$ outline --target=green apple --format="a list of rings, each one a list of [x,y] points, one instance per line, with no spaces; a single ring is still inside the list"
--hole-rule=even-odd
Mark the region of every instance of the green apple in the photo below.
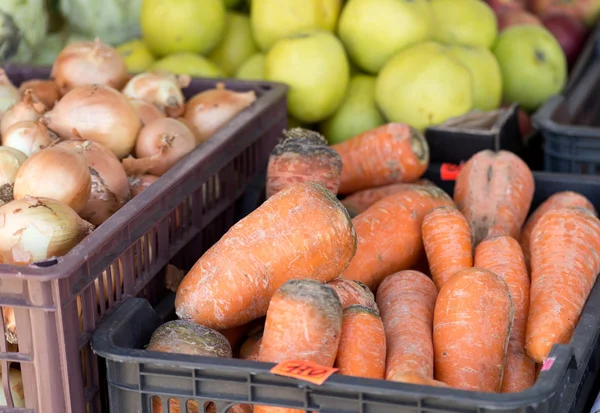
[[[336,26],[341,6],[341,0],[252,0],[250,13],[252,28],[257,45],[266,53],[275,42],[291,35],[315,29],[320,29],[333,32]]]
[[[249,18],[243,14],[235,12],[227,12],[226,19],[225,31],[221,41],[208,57],[214,63],[218,66],[228,75],[232,76],[243,62],[258,51],[258,49],[253,39]]]
[[[431,0],[431,6],[434,12],[436,23],[435,37],[440,43],[479,46],[491,49],[498,34],[497,20],[493,11],[483,0]]]
[[[416,43],[433,38],[433,15],[428,0],[349,0],[340,15],[338,33],[348,52],[352,61],[362,69],[372,74],[377,74],[389,58],[397,52]]]
[[[405,123],[422,130],[430,126],[442,123],[449,118],[463,115],[471,110],[473,102],[472,82],[469,70],[452,55],[449,48],[433,41],[429,41],[414,46],[400,52],[391,58],[382,69],[377,79],[376,88],[376,102],[388,121]]]
[[[452,55],[466,67],[468,68],[471,74],[473,97],[473,109],[479,109],[483,111],[490,111],[496,109],[500,106],[502,98],[502,76],[499,65],[494,54],[486,48],[475,46],[452,46],[450,49]]]
[[[256,53],[247,59],[238,69],[235,74],[235,78],[245,80],[264,80],[264,71],[265,55],[261,53]]]
[[[376,78],[368,75],[355,75],[350,80],[349,87],[343,102],[334,114],[322,123],[321,127],[321,131],[330,144],[333,145],[349,139],[363,132],[377,127],[381,125],[385,122],[377,107],[375,100],[375,92]]]
[[[338,107],[344,98],[349,81],[349,64],[342,44],[331,32],[317,30],[302,33],[280,40],[270,49],[265,58],[265,80],[285,83],[289,86],[288,99],[288,110],[290,114],[301,122],[310,123],[320,122],[331,115]]]
[[[567,67],[565,55],[555,37],[545,27],[523,25],[511,27],[501,32],[493,51],[500,65],[504,84],[503,99],[506,103],[518,102],[525,110],[532,111],[536,109],[549,98],[560,93],[565,85],[567,74]]]

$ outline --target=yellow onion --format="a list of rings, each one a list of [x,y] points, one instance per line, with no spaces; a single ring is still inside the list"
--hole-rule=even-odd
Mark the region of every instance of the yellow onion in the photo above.
[[[95,41],[77,42],[67,45],[59,54],[53,64],[51,75],[63,94],[78,86],[97,84],[109,86],[119,90],[126,84],[129,77],[124,58],[112,47],[103,43],[98,37]]]
[[[16,149],[29,156],[51,145],[56,138],[43,124],[37,121],[31,121],[27,120],[18,122],[9,127],[2,136],[2,145]]]
[[[22,100],[18,102],[6,110],[0,122],[0,135],[4,135],[9,127],[20,121],[38,121],[46,109],[42,103],[34,101],[34,97],[31,89],[26,90]]]
[[[134,106],[140,118],[142,126],[144,126],[154,120],[167,117],[163,110],[160,109],[154,105],[145,101],[137,99],[130,99],[131,104]]]
[[[0,118],[3,117],[4,112],[11,106],[18,102],[21,97],[19,90],[15,87],[2,68],[0,68]]]
[[[91,177],[91,191],[89,199],[86,205],[79,213],[81,217],[96,226],[100,225],[122,207],[130,199],[129,183],[128,178],[120,161],[110,150],[97,142],[78,140],[68,140],[59,142],[56,146],[82,151],[86,156]]]
[[[136,158],[127,158],[123,159],[123,164],[128,176],[134,176],[141,175],[147,173],[158,176],[162,176],[166,172],[182,158],[196,147],[194,135],[186,125],[176,119],[170,118],[161,118],[153,121],[144,127],[140,132],[136,142],[135,151]]]
[[[131,196],[132,198],[136,196],[156,181],[159,177],[154,175],[148,174],[144,174],[139,176],[133,176],[129,177],[129,183]]]
[[[185,106],[185,99],[181,90],[189,85],[190,81],[190,77],[186,75],[176,75],[172,73],[164,71],[152,71],[138,74],[131,79],[123,89],[123,93],[131,99],[136,99],[145,101],[154,105],[165,112],[169,117],[178,117],[183,113]]]
[[[13,344],[17,344],[18,340],[16,330],[16,321],[14,312],[14,308],[10,307],[0,307],[2,312],[3,319],[5,330],[5,335],[7,342]]]
[[[227,90],[222,82],[219,82],[215,88],[198,93],[187,102],[185,113],[183,117],[194,126],[198,145],[209,138],[219,129],[256,100],[256,95],[254,91],[242,92],[238,92]]]
[[[120,159],[128,155],[133,149],[137,135],[141,127],[140,119],[135,108],[125,96],[113,88],[99,85],[87,85],[75,88],[69,92],[57,103],[53,109],[42,116],[41,122],[64,139],[77,139],[78,135],[75,130],[86,139],[100,143],[109,149]]]
[[[31,155],[18,170],[13,189],[15,199],[22,199],[28,196],[52,198],[67,205],[78,213],[83,210],[89,199],[91,191],[91,176],[84,150],[52,146]]]
[[[60,99],[61,95],[57,84],[52,80],[32,79],[22,83],[19,88],[22,95],[25,95],[26,90],[31,89],[36,100],[43,103],[47,110],[51,110],[55,103]]]
[[[27,157],[24,153],[15,149],[9,147],[1,146],[0,149],[0,203],[5,203],[11,201],[13,198],[13,186],[16,175],[21,165],[26,161]]]
[[[67,205],[54,199],[39,197],[25,197],[0,206],[0,251],[3,251],[5,260],[12,264],[28,264],[64,255],[68,252],[93,230],[93,226],[84,220],[71,208]]]

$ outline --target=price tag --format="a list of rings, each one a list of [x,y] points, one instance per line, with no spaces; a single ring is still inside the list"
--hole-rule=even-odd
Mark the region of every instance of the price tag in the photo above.
[[[289,360],[281,362],[270,370],[271,373],[279,375],[298,379],[310,382],[314,384],[321,385],[334,373],[339,370],[337,368],[325,367],[307,360]]]
[[[458,165],[449,163],[442,163],[440,170],[440,176],[441,180],[446,181],[455,181],[457,178],[464,164],[462,163]]]
[[[555,357],[550,357],[546,359],[543,364],[540,371],[545,371],[549,370],[552,366],[555,360]]]

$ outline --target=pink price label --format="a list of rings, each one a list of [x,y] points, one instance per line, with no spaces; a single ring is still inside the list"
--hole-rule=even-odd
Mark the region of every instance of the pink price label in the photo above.
[[[555,360],[555,357],[550,357],[545,360],[541,368],[541,371],[545,371],[549,370],[552,366]]]

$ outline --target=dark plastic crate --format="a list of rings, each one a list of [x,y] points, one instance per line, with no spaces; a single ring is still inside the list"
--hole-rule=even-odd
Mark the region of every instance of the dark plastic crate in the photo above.
[[[165,265],[170,262],[182,266],[199,258],[204,245],[210,245],[236,221],[236,207],[245,201],[240,198],[252,181],[266,166],[270,154],[287,122],[286,86],[278,83],[233,81],[225,80],[226,87],[235,90],[256,90],[257,101],[211,137],[208,141],[188,155],[146,190],[134,198],[66,255],[46,265],[14,266],[0,265],[0,306],[14,306],[19,344],[18,352],[10,352],[4,339],[0,338],[0,367],[7,372],[9,363],[19,364],[22,372],[27,410],[7,409],[1,411],[47,413],[102,413],[101,400],[106,380],[100,379],[104,369],[91,350],[90,341],[99,321],[128,297],[141,296],[156,304],[168,293],[164,285]],[[5,70],[17,86],[26,79],[49,77],[49,68],[9,66]],[[184,93],[187,98],[203,90],[215,87],[216,79],[194,79]],[[8,375],[4,375],[2,384],[8,397]]]
[[[589,394],[589,383],[596,376],[600,362],[599,334],[600,330],[600,282],[594,286],[570,344],[554,346],[550,354],[553,363],[550,369],[542,372],[534,387],[517,394],[493,394],[423,386],[334,375],[321,386],[273,375],[269,371],[273,364],[231,359],[222,359],[150,352],[143,349],[154,331],[166,318],[160,317],[148,302],[142,299],[129,299],[101,324],[93,338],[92,347],[97,354],[106,359],[110,406],[110,413],[151,413],[151,397],[160,397],[164,407],[170,398],[178,399],[182,407],[189,400],[196,400],[201,407],[206,401],[216,402],[218,412],[223,412],[233,405],[241,403],[269,405],[312,411],[344,413],[433,413],[546,412],[565,413],[570,411],[579,413]],[[600,181],[591,177],[577,177],[535,172],[536,191],[533,204],[534,208],[555,192],[566,190],[580,191],[600,209]],[[453,181],[439,181],[439,166],[432,166],[426,177],[433,180],[451,192],[453,188]],[[172,300],[165,308],[172,308]],[[159,313],[166,313],[164,305]]]

